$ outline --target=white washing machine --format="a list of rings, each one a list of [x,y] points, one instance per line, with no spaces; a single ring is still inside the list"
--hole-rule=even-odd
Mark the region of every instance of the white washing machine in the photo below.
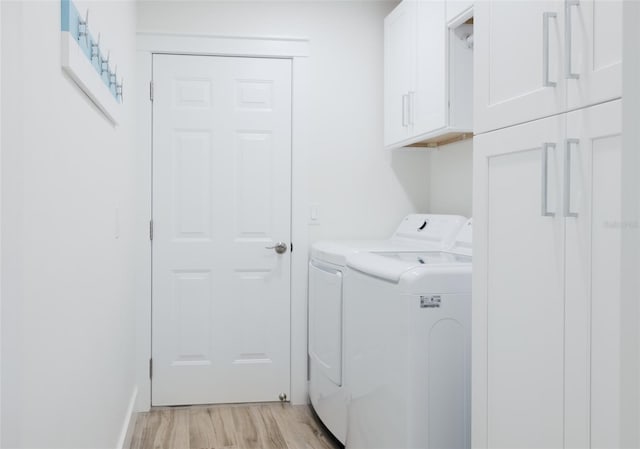
[[[343,346],[343,334],[344,330],[343,315],[344,305],[347,300],[343,291],[346,279],[346,256],[363,251],[392,252],[444,249],[451,246],[458,231],[467,219],[461,216],[445,215],[413,214],[404,218],[390,239],[379,241],[328,241],[318,242],[312,246],[309,270],[309,354],[310,398],[313,408],[325,425],[340,442],[345,443],[347,424],[347,404],[344,385],[345,373]]]
[[[472,273],[471,242],[472,225],[470,220],[461,230],[452,249],[445,252],[354,254],[347,257],[349,283],[345,285],[345,295],[350,298],[345,304],[345,358],[348,368],[345,381],[348,400],[348,430],[346,440],[346,449],[405,449],[409,448],[432,449],[465,449],[470,447],[470,383],[471,277]]]

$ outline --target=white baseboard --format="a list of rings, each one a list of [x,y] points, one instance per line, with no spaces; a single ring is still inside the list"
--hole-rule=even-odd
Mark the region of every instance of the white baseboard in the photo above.
[[[116,449],[129,449],[133,432],[137,415],[134,411],[134,408],[136,401],[138,393],[138,388],[139,387],[135,386],[131,396],[127,410],[125,416],[121,432]]]

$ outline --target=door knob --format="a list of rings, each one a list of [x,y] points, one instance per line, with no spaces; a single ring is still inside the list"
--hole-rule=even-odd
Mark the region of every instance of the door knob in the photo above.
[[[269,246],[264,248],[269,249],[274,249],[276,253],[281,254],[285,253],[287,250],[287,244],[284,242],[279,242],[274,246]]]

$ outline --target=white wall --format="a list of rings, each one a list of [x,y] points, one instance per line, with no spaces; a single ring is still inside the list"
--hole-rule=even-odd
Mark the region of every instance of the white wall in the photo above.
[[[309,165],[309,202],[318,204],[320,209],[320,226],[310,226],[310,241],[322,238],[367,238],[384,237],[391,232],[404,214],[416,211],[426,211],[428,207],[427,179],[428,155],[423,152],[387,152],[382,146],[383,60],[383,18],[397,2],[323,1],[278,2],[222,1],[141,1],[138,8],[138,31],[182,32],[224,35],[309,37],[311,48],[308,72],[311,76],[307,84],[311,89],[303,94],[308,101],[304,117],[309,120],[305,127],[308,131],[306,151]]]
[[[136,186],[133,108],[126,95],[122,125],[114,129],[60,69],[60,1],[14,3],[2,1],[2,329],[2,448],[115,448],[120,442],[128,408],[136,389],[134,379],[134,283],[140,254],[135,254],[133,240],[147,229],[139,222],[132,198]],[[135,57],[135,4],[129,1],[96,1],[90,3],[92,22],[101,25],[103,43],[109,48],[127,87],[133,85]],[[119,238],[116,238],[116,207],[119,211]]]
[[[429,208],[431,213],[452,214],[464,215],[468,217],[472,217],[472,183],[473,161],[473,139],[469,139],[433,149],[423,150],[429,152],[430,156],[429,181]]]

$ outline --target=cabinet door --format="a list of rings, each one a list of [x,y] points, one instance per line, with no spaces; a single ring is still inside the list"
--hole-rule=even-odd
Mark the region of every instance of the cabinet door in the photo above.
[[[442,128],[448,124],[447,103],[448,93],[446,88],[447,64],[447,28],[445,20],[445,1],[422,1],[417,2],[417,51],[416,58],[417,70],[415,87],[410,93],[410,136],[416,136]]]
[[[622,87],[622,0],[565,0],[567,35],[564,73],[567,79],[568,101],[568,109],[575,109],[621,97]]]
[[[384,25],[384,115],[384,136],[385,146],[405,140],[409,135],[409,110],[410,92],[413,88],[415,80],[416,30],[416,10],[417,6],[415,0],[404,0],[385,18]]]
[[[620,388],[621,370],[620,334],[621,208],[621,101],[615,101],[569,113],[567,119],[567,128],[564,208],[566,219],[566,350],[566,448],[606,448],[621,447],[620,433],[621,407]]]
[[[475,4],[474,89],[474,132],[480,133],[548,116],[564,110],[566,103],[562,63],[564,36],[564,3],[557,0],[549,1],[528,0],[524,1],[480,1]]]
[[[564,332],[563,248],[564,232],[561,207],[562,144],[563,116],[557,116],[477,136],[474,140],[474,231],[472,411],[473,448],[558,448],[563,446]]]

